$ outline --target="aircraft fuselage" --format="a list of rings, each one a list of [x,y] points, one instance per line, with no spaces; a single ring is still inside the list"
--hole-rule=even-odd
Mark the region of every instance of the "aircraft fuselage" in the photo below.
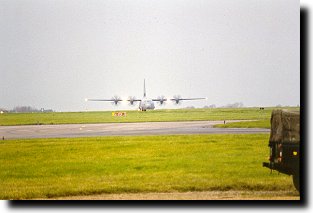
[[[139,105],[139,110],[144,111],[148,110],[146,109],[152,109],[152,111],[155,107],[154,102],[153,103],[152,99],[148,99],[144,97],[140,102]]]

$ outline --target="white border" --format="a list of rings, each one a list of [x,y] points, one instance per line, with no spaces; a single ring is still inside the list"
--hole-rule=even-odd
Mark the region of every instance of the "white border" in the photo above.
[[[68,213],[71,212],[99,212],[103,212],[107,213],[112,212],[147,212],[147,210],[150,212],[189,212],[193,211],[202,212],[226,212],[230,210],[233,212],[251,212],[251,207],[247,208],[228,208],[230,207],[222,208],[201,208],[197,209],[185,208],[176,209],[170,208],[166,209],[162,208],[157,208],[151,209],[143,208],[137,209],[133,208],[129,209],[107,208],[95,208],[89,209],[85,208],[81,209],[77,208],[61,208],[51,209],[35,208],[37,209],[30,208],[20,209],[9,207],[9,201],[0,201],[0,213],[15,212],[41,212],[43,211],[63,213],[64,212]],[[307,177],[307,182],[308,186],[307,191],[307,207],[297,208],[283,208],[278,207],[272,208],[253,208],[254,212],[266,212],[268,213],[273,212],[277,213],[281,212],[284,213],[293,211],[300,212],[311,212],[312,208],[312,204],[311,204],[313,200],[311,195],[312,189],[312,184],[310,184],[312,168],[310,165],[311,159],[310,153],[312,153],[312,145],[310,145],[309,150],[305,153],[308,153],[307,160],[309,161],[306,163],[308,167]],[[307,92],[308,97],[308,106],[306,106],[309,118],[308,119],[308,136],[307,141],[309,145],[312,141],[311,139],[311,135],[313,128],[309,125],[312,120],[312,115],[309,111],[310,107],[309,106],[312,106],[312,99],[313,97],[312,92],[312,87],[310,83],[313,81],[310,66],[310,61],[313,61],[313,58],[311,53],[312,47],[312,41],[308,43],[311,45],[308,48],[308,70],[307,77],[309,77]],[[308,32],[311,36],[313,35],[312,30],[313,29],[312,22],[312,15],[313,0],[301,0],[300,3],[301,8],[306,8],[309,13],[309,18],[308,22],[310,31]],[[0,182],[1,185],[1,179]]]

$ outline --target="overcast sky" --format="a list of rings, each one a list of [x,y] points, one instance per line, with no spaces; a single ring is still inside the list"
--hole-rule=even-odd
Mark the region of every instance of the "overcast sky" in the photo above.
[[[25,105],[40,108],[51,108],[58,111],[69,111],[115,109],[110,103],[98,102],[85,102],[84,98],[111,98],[114,94],[122,97],[135,96],[139,98],[143,96],[143,79],[146,79],[147,96],[153,98],[163,94],[167,97],[178,94],[184,97],[208,97],[205,101],[186,102],[178,107],[192,106],[201,107],[212,104],[219,106],[241,101],[245,106],[257,106],[296,105],[300,104],[300,36],[299,1],[292,0],[76,0],[0,0],[0,107],[10,109],[16,106]],[[127,104],[121,106],[117,109],[128,108]],[[173,104],[167,104],[167,108],[172,108]]]

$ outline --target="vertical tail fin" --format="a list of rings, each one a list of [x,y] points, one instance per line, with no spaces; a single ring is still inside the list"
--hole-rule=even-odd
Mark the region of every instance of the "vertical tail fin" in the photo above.
[[[146,97],[146,93],[145,82],[145,78],[144,80],[144,97]]]

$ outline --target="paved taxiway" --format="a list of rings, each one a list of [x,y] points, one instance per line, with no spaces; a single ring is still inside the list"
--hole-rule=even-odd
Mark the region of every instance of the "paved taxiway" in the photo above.
[[[225,121],[191,121],[189,122],[155,122],[133,123],[114,123],[92,124],[74,124],[52,125],[36,125],[14,126],[0,126],[0,137],[5,139],[28,138],[51,138],[80,137],[103,136],[132,135],[166,135],[175,134],[173,135],[182,134],[241,134],[264,133],[268,133],[271,131],[267,129],[251,128],[213,128],[213,125],[222,123]],[[226,121],[229,122],[237,122],[235,121]]]

